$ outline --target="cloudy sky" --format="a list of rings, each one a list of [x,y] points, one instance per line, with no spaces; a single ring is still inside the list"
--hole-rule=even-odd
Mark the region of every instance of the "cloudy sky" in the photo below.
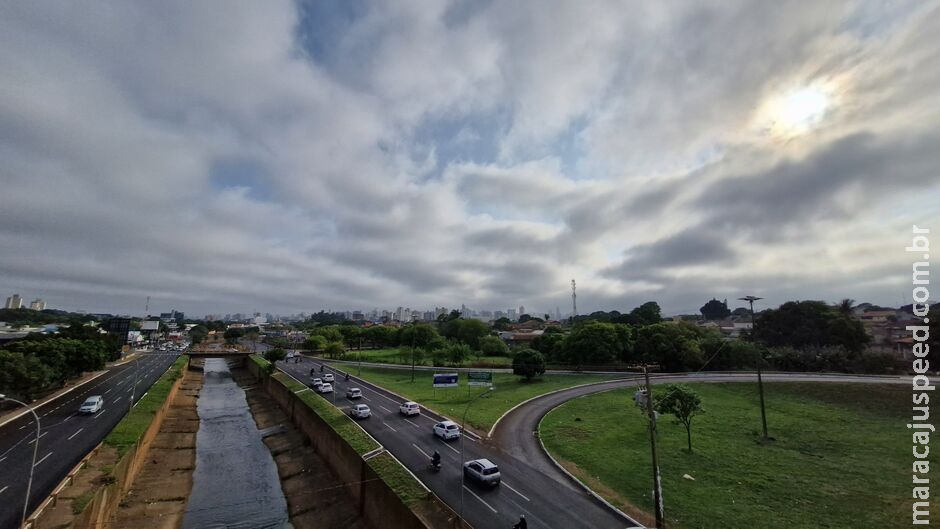
[[[191,314],[452,306],[570,311],[570,279],[578,282],[578,311],[628,309],[654,299],[669,313],[694,312],[708,299],[759,295],[769,307],[791,299],[856,300],[896,305],[910,301],[912,255],[905,252],[913,223],[940,233],[940,13],[937,2],[838,2],[410,1],[406,2],[314,1],[42,2],[0,3],[0,294],[42,298],[55,308],[142,314],[147,295],[152,313],[176,308]]]

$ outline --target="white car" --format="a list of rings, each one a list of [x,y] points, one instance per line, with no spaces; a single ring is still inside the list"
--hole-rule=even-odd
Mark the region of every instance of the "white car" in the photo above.
[[[349,399],[355,399],[360,398],[362,397],[362,393],[360,388],[349,388],[346,392],[346,397]]]
[[[323,383],[323,381],[319,378],[313,378],[313,376],[310,380],[310,385],[316,388],[319,388]]]
[[[101,410],[103,406],[103,397],[99,395],[95,395],[87,398],[83,404],[79,407],[79,413],[84,414],[94,414]]]
[[[292,351],[286,353],[285,360],[291,360],[295,358],[295,353]]]
[[[411,401],[407,401],[400,405],[399,409],[401,414],[406,416],[419,415],[420,413],[420,406],[415,402]]]
[[[349,414],[354,418],[364,419],[371,416],[371,410],[367,405],[363,404],[358,404],[350,408]]]
[[[443,440],[455,439],[460,437],[460,427],[452,421],[447,420],[437,423],[433,427],[433,433]]]
[[[334,375],[331,373],[325,373],[322,378],[324,382],[334,383]]]
[[[319,393],[323,394],[328,393],[332,393],[333,389],[332,384],[328,383],[323,383],[316,388],[316,389]]]

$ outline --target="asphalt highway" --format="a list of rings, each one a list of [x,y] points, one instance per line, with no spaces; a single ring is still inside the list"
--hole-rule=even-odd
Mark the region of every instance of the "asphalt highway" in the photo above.
[[[407,418],[399,414],[398,407],[404,401],[390,392],[352,376],[347,383],[344,379],[344,372],[326,366],[324,373],[334,373],[334,393],[322,396],[346,412],[353,404],[366,403],[372,411],[371,418],[359,420],[359,424],[397,458],[430,489],[476,528],[510,528],[523,513],[530,528],[596,529],[634,527],[631,523],[605,507],[592,497],[566,480],[558,480],[534,467],[525,460],[492,446],[469,434],[463,435],[461,440],[445,442],[433,435],[432,426],[443,418],[422,408],[420,415]],[[463,480],[461,461],[487,457],[499,466],[503,482],[490,490]],[[320,376],[320,362],[302,357],[300,363],[279,362],[278,366],[305,384],[309,384],[311,367]],[[437,474],[428,469],[429,458],[436,449],[442,455],[442,469]],[[362,389],[363,397],[354,401],[345,398],[345,392],[350,386]],[[461,417],[451,418],[460,425]],[[430,376],[426,375],[427,381],[431,385]]]
[[[34,511],[84,456],[100,443],[128,411],[132,392],[137,402],[180,354],[176,352],[144,352],[136,359],[124,364],[110,368],[106,373],[42,405],[35,410],[39,416],[41,429],[28,511]],[[0,529],[13,529],[18,527],[22,514],[36,434],[36,428],[32,413],[27,413],[0,426]],[[78,409],[88,396],[101,395],[105,401],[101,411],[92,415],[78,415]]]

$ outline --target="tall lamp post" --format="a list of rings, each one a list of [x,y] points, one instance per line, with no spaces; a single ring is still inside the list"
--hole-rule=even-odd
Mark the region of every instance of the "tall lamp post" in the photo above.
[[[413,317],[412,326],[412,335],[411,358],[411,382],[414,383],[415,371],[415,357],[416,335],[416,321]]]
[[[762,382],[762,368],[763,356],[758,347],[758,358],[757,367],[758,383],[760,402],[761,415],[763,432],[763,438],[765,441],[769,438],[766,418],[764,392]],[[749,303],[752,322],[751,333],[752,341],[754,341],[756,323],[754,313],[754,309],[753,305],[755,301],[763,299],[759,297],[749,295],[738,299]]]
[[[32,406],[18,400],[10,398],[3,394],[0,394],[0,400],[9,400],[19,404],[28,408],[32,414],[36,423],[36,438],[34,446],[33,456],[29,474],[27,487],[21,520],[21,527],[25,525],[25,521],[28,513],[28,507],[31,490],[31,486],[33,479],[33,474],[36,463],[36,459],[38,451],[39,442],[41,435],[40,420]]]
[[[463,525],[463,519],[462,514],[464,502],[464,479],[463,475],[464,453],[464,441],[466,418],[472,403],[479,398],[491,392],[494,388],[491,386],[484,391],[471,399],[467,405],[462,420],[460,434],[460,482],[460,502],[458,515],[460,524]]]
[[[128,410],[128,414],[132,409],[134,404],[134,400],[136,396],[136,386],[138,382],[139,376],[139,363],[140,357],[138,352],[138,357],[134,360],[135,368],[135,377],[134,384],[132,390]]]

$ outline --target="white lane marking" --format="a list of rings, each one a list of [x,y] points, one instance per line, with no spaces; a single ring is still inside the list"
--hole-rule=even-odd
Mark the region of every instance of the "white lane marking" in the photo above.
[[[24,425],[19,428],[17,429],[20,430],[24,429],[24,428],[28,425]]]
[[[47,432],[43,432],[39,435],[39,439],[40,439],[45,436],[48,432],[47,430]],[[27,443],[27,444],[31,444],[37,441],[35,440],[37,439],[32,439],[32,440]]]
[[[69,440],[70,440],[80,433],[82,430],[83,432],[83,428],[81,428],[73,434],[66,439]]]
[[[40,464],[46,459],[50,456],[51,456],[53,452],[50,452],[36,463],[34,466],[38,466]]]
[[[456,449],[451,446],[443,440],[436,436],[435,436],[438,440],[441,443],[446,447],[450,449],[454,452],[459,454],[460,452]]]
[[[107,394],[115,388],[111,388],[104,392],[104,394]]]
[[[486,502],[470,489],[464,485],[463,488],[464,489],[476,498],[493,512],[493,513],[498,514],[498,511],[489,504]]]
[[[8,456],[3,456],[5,457],[0,458],[0,462],[4,461],[7,457]]]
[[[461,431],[461,435],[467,440],[469,440],[473,442],[478,442],[476,443],[480,442],[472,437],[473,436],[467,435],[464,432],[464,431]]]
[[[409,419],[407,418],[403,419],[406,421],[416,428],[420,428],[418,425]]]
[[[378,405],[378,407],[386,411],[387,412],[391,413],[393,411],[381,405]]]
[[[505,481],[501,481],[502,485],[508,488],[527,501],[531,501],[529,498],[524,495],[514,488],[509,485]]]
[[[0,490],[0,494],[1,494],[6,490],[10,487],[9,486],[5,486],[1,489]]]
[[[387,423],[383,422],[384,425],[394,432],[398,433],[396,432],[398,431]]]
[[[73,413],[67,417],[62,421],[63,423],[67,421],[71,418],[77,414]]]
[[[412,443],[413,448],[414,447],[426,457],[428,458],[432,457],[419,447],[416,444]]]
[[[366,400],[371,402],[371,399],[370,399],[364,395],[362,395],[362,398]]]
[[[95,419],[101,416],[105,411],[105,409],[102,409],[98,414],[94,415],[93,419]]]

